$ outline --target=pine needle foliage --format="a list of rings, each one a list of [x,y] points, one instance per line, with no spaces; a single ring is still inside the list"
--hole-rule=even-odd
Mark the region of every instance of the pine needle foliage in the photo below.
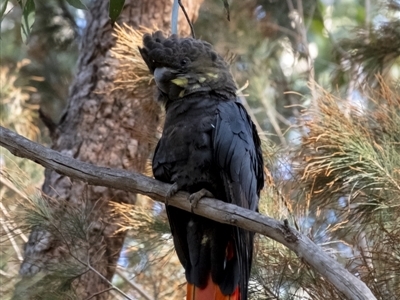
[[[302,126],[308,129],[308,134],[303,137],[298,159],[301,163],[297,169],[298,181],[305,191],[305,198],[296,205],[308,207],[312,216],[320,221],[314,223],[324,229],[325,239],[336,241],[338,258],[343,260],[349,270],[361,277],[379,299],[395,299],[400,293],[400,283],[398,279],[400,273],[399,230],[400,211],[399,207],[400,189],[400,92],[387,84],[380,75],[376,77],[380,89],[365,92],[370,95],[362,105],[343,100],[321,89],[317,107],[310,108],[304,112]]]
[[[371,108],[365,111],[363,107],[350,104],[323,90],[318,103],[318,108],[313,108],[305,112],[303,125],[308,128],[309,134],[303,138],[301,152],[299,156],[304,158],[303,168],[298,170],[302,175],[300,179],[309,189],[313,204],[322,207],[332,206],[332,199],[342,196],[346,196],[346,204],[333,203],[333,206],[346,212],[350,209],[358,214],[350,216],[357,220],[361,217],[367,218],[363,221],[369,221],[370,214],[379,213],[397,208],[400,190],[400,95],[388,87],[380,76],[379,78],[381,87],[379,92],[374,92],[374,98],[370,98]]]
[[[339,299],[346,299],[344,296],[339,294],[333,286],[300,259],[292,252],[280,244],[264,237],[259,236],[257,243],[256,260],[252,272],[252,277],[250,283],[250,299],[254,300],[258,299],[263,300],[271,299],[282,300],[311,300],[316,299],[320,300]]]
[[[374,27],[364,28],[360,27],[353,30],[351,34],[353,37],[344,39],[339,42],[339,46],[335,49],[336,51],[335,55],[342,60],[341,69],[336,75],[343,75],[353,67],[359,66],[361,72],[365,74],[369,81],[374,81],[376,72],[386,76],[388,72],[396,62],[399,63],[400,51],[400,20],[391,20]],[[339,49],[342,51],[337,51]]]
[[[21,229],[14,217],[19,213],[18,201],[24,201],[29,193],[37,187],[43,180],[43,168],[31,161],[12,156],[7,150],[0,148],[0,155],[0,266],[0,292],[1,298],[10,299],[18,279],[18,273],[19,265],[23,258],[23,244],[28,240],[26,236],[27,232]],[[26,80],[21,79],[22,69],[31,63],[27,58],[14,64],[5,64],[0,67],[0,80],[1,84],[0,95],[1,100],[0,107],[0,125],[9,128],[26,137],[33,140],[40,140],[40,130],[38,127],[38,120],[37,113],[38,105],[32,101],[32,94],[36,92],[35,88],[28,84]],[[36,77],[32,77],[31,80],[41,80],[41,78]]]
[[[115,30],[113,34],[116,39],[115,45],[111,50],[111,55],[116,59],[114,85],[113,93],[117,93],[121,90],[124,90],[124,95],[131,94],[131,97],[126,101],[131,101],[132,110],[143,112],[135,117],[137,123],[145,124],[142,126],[132,126],[130,129],[136,137],[140,137],[140,142],[144,144],[148,143],[154,148],[158,140],[157,135],[160,135],[161,129],[147,126],[148,120],[151,116],[157,116],[161,119],[163,118],[162,109],[155,99],[155,84],[153,78],[139,51],[139,47],[142,47],[143,34],[147,33],[151,33],[157,30],[157,28],[152,29],[143,27],[135,29],[125,24],[121,26],[115,23]]]
[[[134,206],[127,204],[113,202],[109,204],[113,209],[113,213],[117,221],[116,225],[120,227],[119,231],[132,230],[137,231],[144,234],[143,235],[147,238],[149,234],[157,233],[160,235],[169,234],[170,230],[167,221],[166,216],[161,210],[162,205],[155,202],[144,196],[140,196],[150,201],[145,206],[141,205],[136,205]],[[161,207],[158,209],[153,207],[158,204]]]
[[[39,105],[30,103],[31,94],[37,90],[34,87],[27,85],[16,84],[21,75],[21,69],[31,63],[28,59],[24,59],[16,64],[15,67],[0,66],[0,80],[1,84],[0,95],[1,100],[0,105],[0,125],[14,130],[20,134],[30,139],[35,140],[38,138],[39,133],[39,129],[36,125],[38,120],[36,111],[39,109]],[[42,78],[36,77],[30,79],[37,80],[42,80]]]
[[[379,300],[395,300],[400,291],[400,250],[399,227],[400,213],[398,206],[400,177],[400,142],[400,97],[398,91],[384,82],[383,78],[378,75],[379,89],[366,91],[365,101],[363,105],[345,100],[319,88],[318,106],[303,111],[303,117],[300,125],[307,134],[303,136],[299,151],[295,156],[291,166],[294,170],[293,179],[283,180],[276,175],[276,170],[271,169],[274,176],[267,176],[268,184],[261,201],[260,211],[277,219],[288,219],[290,223],[346,266],[348,270],[365,281]],[[255,247],[256,251],[250,286],[250,299],[346,299],[331,284],[285,247],[263,236],[258,236]],[[294,150],[289,148],[289,152],[283,152],[282,156],[291,156]]]
[[[90,246],[93,242],[93,237],[89,239],[93,231],[99,232],[98,238],[101,239],[101,228],[89,221],[92,208],[86,203],[78,207],[66,202],[61,208],[59,202],[47,197],[38,190],[33,193],[27,194],[24,200],[20,202],[18,212],[12,219],[20,226],[18,228],[24,232],[28,232],[35,228],[40,227],[43,231],[48,233],[48,238],[52,239],[52,244],[61,243],[65,246],[57,254],[63,258],[55,263],[48,262],[41,273],[30,280],[21,281],[16,287],[15,296],[22,297],[25,295],[40,299],[76,299],[74,288],[74,281],[78,279],[80,275],[93,270],[91,267],[91,261],[94,251],[104,251],[104,249],[94,249]],[[11,176],[9,180],[13,180]]]
[[[133,277],[135,281],[145,287],[147,291],[151,291],[155,299],[176,299],[183,298],[186,292],[184,286],[185,280],[184,271],[175,253],[171,234],[164,208],[162,204],[157,203],[150,199],[142,196],[138,203],[134,206],[126,204],[114,203],[110,203],[113,209],[114,218],[122,231],[129,230],[125,250],[122,255],[130,262],[126,267],[126,271]]]
[[[254,300],[265,300],[274,299],[278,300],[309,299],[319,299],[323,300],[334,299],[345,299],[345,296],[339,294],[334,287],[305,263],[294,253],[281,244],[264,236],[256,235],[254,259],[250,283],[249,299]],[[273,156],[275,160],[271,160],[271,152],[266,156],[269,169],[265,169],[266,177],[266,186],[263,190],[259,209],[261,213],[279,220],[288,220],[289,224],[303,233],[308,235],[312,240],[317,241],[321,231],[310,232],[308,228],[303,224],[309,213],[306,206],[298,205],[291,200],[293,196],[293,189],[298,187],[289,180],[283,180],[278,167],[279,161],[288,155],[288,149],[284,149],[280,148],[278,153]],[[327,246],[323,248],[329,252],[334,253],[335,250]]]
[[[73,257],[72,253],[77,254],[78,250],[82,251],[80,239],[85,235],[84,218],[84,213],[75,214],[81,210],[73,209],[67,217],[60,218],[61,214],[54,212],[55,202],[45,197],[33,186],[26,186],[27,176],[20,170],[16,168],[10,169],[3,168],[0,173],[1,179],[8,189],[2,203],[2,216],[1,221],[3,230],[0,231],[0,241],[3,252],[1,256],[1,260],[7,259],[2,265],[2,285],[1,294],[9,300],[14,293],[15,300],[28,296],[32,299],[76,299],[73,288],[73,281],[87,269],[83,263]],[[53,271],[51,276],[45,272],[41,272],[36,276],[17,283],[19,279],[16,273],[18,269],[22,251],[22,244],[28,241],[25,234],[38,225],[49,232],[56,233],[60,237],[68,241],[68,248],[58,254],[66,258],[55,264],[50,263],[45,271]],[[5,253],[11,253],[5,259]],[[15,254],[11,254],[13,248]]]
[[[149,73],[148,68],[143,59],[139,51],[139,47],[142,47],[142,38],[145,33],[152,33],[158,29],[151,29],[142,27],[137,30],[125,24],[121,26],[115,23],[115,31],[113,35],[117,38],[116,43],[111,51],[113,56],[118,59],[119,64],[117,68],[116,78],[115,78],[114,83],[117,89],[124,89],[132,91],[135,91],[139,88],[144,86],[146,89],[153,79],[153,75]]]

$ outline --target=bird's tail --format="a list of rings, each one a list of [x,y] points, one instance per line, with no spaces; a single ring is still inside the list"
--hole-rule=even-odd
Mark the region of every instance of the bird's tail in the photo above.
[[[187,283],[187,300],[240,300],[239,285],[231,295],[224,295],[221,291],[218,285],[213,282],[210,275],[207,284],[205,288],[201,289],[193,285],[194,284]]]

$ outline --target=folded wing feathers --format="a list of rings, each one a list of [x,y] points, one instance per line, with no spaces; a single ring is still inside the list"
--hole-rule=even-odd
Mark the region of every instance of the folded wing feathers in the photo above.
[[[259,170],[256,169],[257,163],[257,154],[254,150],[256,145],[253,139],[254,135],[251,121],[240,104],[235,102],[222,102],[219,106],[214,139],[215,155],[217,162],[220,166],[227,174],[231,182],[231,186],[242,191],[231,200],[235,204],[245,207],[250,207],[254,210],[257,206],[258,198],[255,192],[256,179],[258,175]],[[242,197],[239,196],[241,193]]]

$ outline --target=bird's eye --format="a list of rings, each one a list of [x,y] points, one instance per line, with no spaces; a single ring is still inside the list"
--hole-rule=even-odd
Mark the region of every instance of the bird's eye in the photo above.
[[[182,59],[181,62],[180,62],[182,66],[184,66],[189,62],[185,59]]]

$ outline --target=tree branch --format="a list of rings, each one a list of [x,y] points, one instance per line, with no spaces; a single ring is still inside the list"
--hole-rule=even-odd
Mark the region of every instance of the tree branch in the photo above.
[[[239,207],[232,204],[225,203],[217,199],[203,198],[195,209],[194,213],[222,223],[230,224],[267,236],[284,245],[296,253],[298,257],[302,259],[322,275],[342,293],[350,299],[361,300],[372,300],[376,299],[364,282],[353,275],[334,259],[324,252],[322,248],[313,243],[308,237],[288,226],[286,222],[280,222],[272,218]],[[100,167],[77,160],[33,142],[7,129],[0,126],[0,144],[16,156],[26,158],[64,175],[87,182],[89,184],[103,186],[146,195],[157,201],[164,202],[170,185],[158,181],[140,174],[123,170]],[[188,193],[180,192],[168,200],[168,204],[191,212],[191,203],[187,201]]]

